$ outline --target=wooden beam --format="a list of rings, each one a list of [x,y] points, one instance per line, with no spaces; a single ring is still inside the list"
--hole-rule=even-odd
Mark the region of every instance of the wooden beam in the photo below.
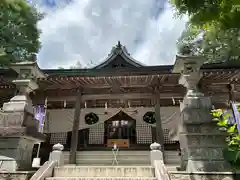
[[[159,92],[158,91],[155,95],[155,111],[156,127],[156,142],[160,144],[161,146],[161,150],[164,154],[164,134],[162,126],[162,122],[160,112],[160,97],[161,97]]]
[[[132,99],[150,99],[154,98],[154,94],[148,93],[130,93],[126,94],[96,94],[86,95],[82,95],[82,101],[90,100],[111,99],[127,99],[125,100]],[[52,96],[48,97],[48,101],[59,101],[63,100],[70,101],[74,101],[76,100],[76,96],[69,96],[51,97]],[[184,96],[184,94],[176,93],[162,93],[160,99],[168,99],[173,97],[174,98],[183,98]],[[41,99],[43,98],[44,100],[44,97],[41,97]]]
[[[81,99],[82,93],[80,89],[77,93],[76,100],[74,115],[73,121],[72,132],[71,142],[70,155],[69,160],[70,164],[76,164],[76,155],[78,143],[78,135],[80,120],[81,104]]]
[[[78,86],[75,84],[55,84],[45,87],[44,86],[40,87],[43,88],[45,90],[51,90],[62,89],[60,88],[65,89],[70,89],[75,88]],[[82,87],[86,88],[99,89],[110,88],[113,86],[111,85],[105,85],[97,84],[95,85],[85,85]],[[142,84],[129,84],[131,85],[127,84],[124,84],[119,87],[126,88],[130,87],[133,88],[145,88],[149,86],[150,85]],[[165,85],[168,86],[176,86],[173,84],[174,85],[168,84],[170,85]]]

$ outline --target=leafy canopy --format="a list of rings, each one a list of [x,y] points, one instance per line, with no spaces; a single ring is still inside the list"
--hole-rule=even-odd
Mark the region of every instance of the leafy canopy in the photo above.
[[[187,14],[190,18],[189,23],[186,29],[178,41],[179,53],[183,54],[186,52],[185,47],[189,47],[187,52],[191,52],[195,55],[200,55],[206,57],[208,62],[223,62],[227,61],[233,63],[238,63],[240,59],[240,25],[239,21],[240,17],[240,0],[170,0],[177,11],[179,16]],[[196,40],[203,29],[204,33],[200,40]]]
[[[239,20],[240,18],[240,1],[238,0],[170,0],[173,5],[176,9],[177,10],[177,14],[181,16],[185,14],[189,15],[191,24],[199,26],[205,29],[208,29],[212,27],[216,27],[216,26],[222,29],[236,28],[240,28]]]
[[[38,14],[35,8],[28,5],[25,0],[0,0],[0,50],[0,66],[5,66],[12,62],[25,61],[28,57],[30,55],[38,52],[40,47],[39,35],[40,33],[37,27],[37,22],[41,19],[42,15]]]
[[[191,51],[196,55],[201,55],[205,57],[206,57],[207,61],[210,62],[226,62],[224,61],[233,62],[237,62],[240,58],[240,29],[234,28],[223,30],[212,29],[207,31],[204,31],[201,38],[199,38],[199,34],[201,35],[202,30],[200,27],[189,24],[185,31],[182,34],[178,41],[178,46],[179,52],[184,54],[183,49],[183,47],[188,46]]]

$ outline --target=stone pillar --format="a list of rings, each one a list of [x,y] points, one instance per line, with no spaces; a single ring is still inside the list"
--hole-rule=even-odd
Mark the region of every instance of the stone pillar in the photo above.
[[[159,160],[163,162],[163,154],[161,150],[161,145],[158,143],[155,142],[151,144],[150,147],[151,151],[150,152],[150,161],[152,166],[154,167],[154,161]]]
[[[161,149],[163,153],[164,151],[164,135],[162,127],[162,124],[160,112],[160,94],[158,90],[155,95],[155,111],[156,127],[156,142],[160,144],[161,145]]]
[[[36,82],[36,78],[43,77],[45,76],[39,69],[36,62],[22,62],[11,65],[12,67],[19,75],[17,79],[13,81],[20,92],[9,101],[3,104],[2,110],[0,113],[0,162],[3,161],[2,169],[13,171],[16,170],[27,170],[31,168],[32,160],[32,153],[34,144],[44,141],[45,136],[38,131],[39,123],[34,117],[32,101],[29,97],[29,93],[39,88]],[[4,159],[11,159],[11,163],[4,163]]]
[[[76,164],[76,157],[78,142],[78,135],[80,120],[81,104],[81,100],[82,94],[81,90],[78,90],[77,93],[75,108],[73,123],[72,132],[71,142],[70,155],[69,160],[70,164]]]
[[[200,72],[200,68],[204,60],[198,57],[190,57],[188,56],[180,57],[178,55],[173,72],[176,72],[176,69],[180,70],[181,74],[179,81],[179,83],[186,87],[187,92],[180,106],[181,115],[180,118],[180,130],[179,139],[181,148],[182,156],[182,164],[181,170],[185,170],[189,172],[194,172],[205,171],[209,172],[214,171],[225,171],[229,168],[228,164],[224,160],[222,151],[226,144],[225,140],[226,134],[219,131],[217,125],[213,121],[210,113],[212,106],[211,101],[209,97],[204,96],[204,94],[198,90],[198,83],[202,76]]]

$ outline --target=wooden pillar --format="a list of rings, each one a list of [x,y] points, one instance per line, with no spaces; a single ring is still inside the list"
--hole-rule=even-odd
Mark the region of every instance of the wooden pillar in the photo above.
[[[156,142],[160,144],[161,146],[161,150],[164,151],[164,135],[163,131],[161,118],[160,111],[160,93],[158,90],[155,95],[155,111],[156,127]]]
[[[235,101],[234,93],[235,91],[235,84],[231,82],[231,83],[228,84],[229,96],[229,102],[227,103],[231,104],[230,103]]]
[[[72,131],[71,143],[70,152],[69,163],[72,164],[76,164],[76,155],[78,143],[78,135],[80,120],[81,104],[81,98],[82,94],[81,90],[78,90],[76,100],[74,115]]]

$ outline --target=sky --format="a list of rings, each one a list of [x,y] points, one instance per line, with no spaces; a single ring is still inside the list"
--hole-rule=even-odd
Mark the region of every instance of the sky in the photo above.
[[[186,17],[181,19],[174,17],[174,10],[168,2],[168,0],[78,0],[32,0],[31,3],[38,8],[39,11],[45,14],[44,18],[37,24],[41,31],[40,39],[42,46],[38,55],[38,63],[41,68],[46,68],[51,69],[60,67],[67,68],[73,66],[92,67],[103,61],[111,51],[112,47],[116,45],[118,41],[125,46],[132,57],[141,62],[147,65],[160,65],[173,64],[176,53],[176,42],[184,29],[187,19]]]

